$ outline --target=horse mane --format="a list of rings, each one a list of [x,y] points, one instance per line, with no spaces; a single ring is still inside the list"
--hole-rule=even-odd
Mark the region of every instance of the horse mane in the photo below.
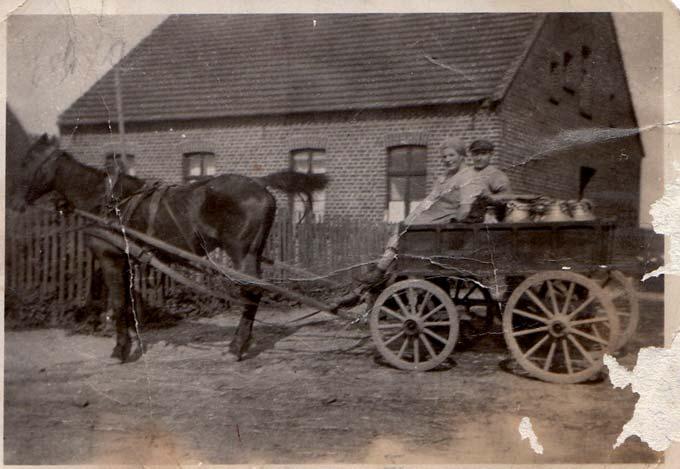
[[[62,150],[61,152],[63,156],[65,156],[80,166],[91,174],[103,177],[108,176],[106,171],[87,164],[81,162],[70,153],[68,151]],[[138,177],[125,174],[120,174],[118,179],[122,182],[129,182],[145,184],[145,180]]]

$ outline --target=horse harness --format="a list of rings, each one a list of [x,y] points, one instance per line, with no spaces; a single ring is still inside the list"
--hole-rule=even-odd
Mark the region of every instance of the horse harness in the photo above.
[[[162,205],[184,240],[189,251],[195,253],[193,246],[191,235],[185,230],[168,203],[166,196],[168,191],[173,186],[162,184],[157,182],[152,184],[146,184],[142,189],[119,202],[119,206],[122,206],[120,217],[122,225],[127,225],[143,201],[149,199],[148,210],[148,214],[146,234],[153,237],[155,233],[155,221]]]

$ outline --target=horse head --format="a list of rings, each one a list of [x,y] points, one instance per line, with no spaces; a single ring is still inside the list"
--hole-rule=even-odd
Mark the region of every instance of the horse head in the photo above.
[[[22,181],[18,184],[17,195],[13,208],[16,210],[23,211],[27,205],[31,205],[42,196],[54,190],[54,182],[56,174],[57,160],[62,153],[59,148],[59,143],[57,137],[50,137],[46,134],[42,134],[29,148],[21,163],[21,167]]]

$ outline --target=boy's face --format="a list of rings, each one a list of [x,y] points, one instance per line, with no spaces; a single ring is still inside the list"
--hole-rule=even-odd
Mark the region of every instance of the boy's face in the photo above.
[[[451,171],[458,170],[463,160],[463,156],[455,148],[449,147],[445,147],[442,152],[442,159],[446,168]]]
[[[481,170],[487,167],[490,163],[491,159],[493,155],[493,152],[475,152],[472,157],[473,159],[473,165],[476,170]]]

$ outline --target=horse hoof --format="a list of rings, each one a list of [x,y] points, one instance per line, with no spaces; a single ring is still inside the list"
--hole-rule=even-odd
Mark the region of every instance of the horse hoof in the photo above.
[[[239,342],[235,340],[230,343],[228,350],[228,354],[234,357],[235,361],[238,362],[242,361],[243,357],[243,347],[237,343]]]
[[[123,363],[128,362],[130,358],[131,346],[130,344],[126,344],[122,346],[118,345],[115,346],[113,351],[110,357],[119,359]]]
[[[222,353],[222,360],[226,363],[235,363],[239,361],[239,359],[236,354],[229,350],[223,350]]]
[[[126,361],[127,363],[134,362],[138,360],[142,357],[143,353],[142,349],[140,347],[136,347],[131,353]]]
[[[116,345],[113,350],[110,356],[111,358],[115,358],[120,360],[123,361],[123,356],[121,348],[119,345]]]
[[[235,361],[241,361],[242,359],[242,355],[236,347],[231,347],[230,345],[228,352],[224,355],[228,355],[234,357]]]

